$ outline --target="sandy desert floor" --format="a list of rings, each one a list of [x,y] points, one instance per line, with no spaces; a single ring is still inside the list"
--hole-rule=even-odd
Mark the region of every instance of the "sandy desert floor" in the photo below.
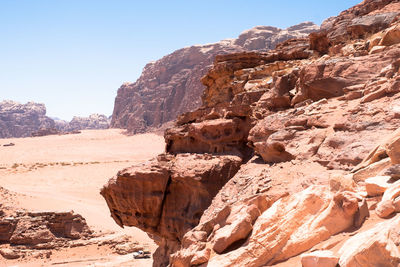
[[[108,130],[88,130],[78,134],[12,139],[0,139],[0,185],[8,190],[18,193],[14,206],[36,211],[50,210],[61,211],[73,210],[84,217],[91,228],[97,232],[110,233],[114,232],[128,234],[154,252],[155,245],[145,233],[135,228],[120,229],[111,218],[107,205],[99,193],[101,187],[118,171],[135,163],[144,161],[164,151],[164,142],[162,136],[154,134],[145,134],[126,137],[120,129],[110,129]],[[94,246],[60,250],[54,252],[48,260],[23,260],[5,261],[0,258],[0,266],[108,266],[120,262],[119,266],[151,266],[151,260],[132,260],[132,255],[120,256],[112,255],[106,249]],[[13,142],[15,146],[5,147],[1,145]]]

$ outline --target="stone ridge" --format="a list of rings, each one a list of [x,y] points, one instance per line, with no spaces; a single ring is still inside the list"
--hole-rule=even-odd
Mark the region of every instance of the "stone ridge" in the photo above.
[[[244,31],[237,39],[224,40],[213,44],[197,45],[180,49],[154,62],[147,64],[138,80],[134,83],[125,83],[118,89],[110,127],[127,129],[130,133],[141,133],[175,119],[182,113],[196,109],[201,105],[201,96],[204,88],[199,79],[206,74],[216,55],[245,51],[267,51],[274,48],[279,43],[288,39],[304,37],[309,33],[317,30],[320,28],[311,22],[305,22],[285,29],[267,26],[258,26],[252,29]]]

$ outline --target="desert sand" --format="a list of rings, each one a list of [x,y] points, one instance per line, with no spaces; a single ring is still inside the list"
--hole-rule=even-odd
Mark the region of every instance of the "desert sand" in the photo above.
[[[9,190],[16,193],[16,199],[12,203],[14,207],[26,209],[32,211],[67,211],[71,210],[82,215],[86,220],[91,229],[97,232],[110,234],[117,233],[125,233],[133,236],[135,240],[144,245],[150,250],[154,252],[155,245],[147,234],[136,228],[120,228],[109,215],[109,211],[106,203],[99,193],[101,187],[120,170],[133,164],[144,161],[162,152],[164,148],[163,137],[155,134],[144,134],[132,136],[124,135],[122,130],[115,129],[107,130],[86,130],[79,134],[61,135],[27,138],[0,139],[0,185]],[[93,246],[55,251],[49,259],[43,260],[24,259],[0,262],[0,266],[41,266],[45,265],[70,266],[107,266],[121,262],[128,262],[132,260],[132,255],[119,256],[110,254],[106,249]],[[151,259],[145,260],[135,260],[134,266],[151,266]],[[1,146],[13,142],[15,146]]]

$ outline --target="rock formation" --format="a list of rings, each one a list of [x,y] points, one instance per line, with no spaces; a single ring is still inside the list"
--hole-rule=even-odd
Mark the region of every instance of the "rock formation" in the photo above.
[[[44,104],[40,104],[32,102],[29,102],[25,104],[21,104],[13,101],[2,101],[0,104],[0,138],[19,137],[29,137],[33,133],[41,129],[48,129],[55,128],[55,124],[53,120],[46,116],[46,109]]]
[[[155,266],[268,266],[288,261],[288,266],[317,266],[315,262],[326,262],[334,267],[338,261],[340,266],[395,266],[399,265],[398,237],[400,178],[400,147],[398,126],[400,122],[400,39],[397,30],[399,26],[400,2],[385,0],[367,0],[324,22],[321,30],[306,37],[283,41],[274,50],[263,52],[241,52],[217,56],[212,67],[201,80],[205,87],[201,108],[180,115],[172,128],[165,131],[166,152],[153,161],[121,171],[100,191],[106,200],[113,218],[119,225],[136,226],[149,233],[160,246],[153,256]]]
[[[91,230],[82,216],[71,211],[64,212],[46,211],[28,211],[18,206],[20,196],[16,193],[0,187],[0,262],[4,263],[4,258],[6,266],[12,263],[6,260],[37,258],[49,258],[54,251],[62,249],[96,245],[109,247],[114,254],[125,255],[140,250],[145,248],[135,241],[134,238],[121,234],[115,234],[96,232]]]
[[[288,39],[304,37],[311,32],[316,31],[319,27],[309,21],[284,29],[267,26],[259,26],[243,32],[237,39],[224,40],[213,44],[199,45],[183,48],[172,53],[155,62],[150,63],[145,66],[141,75],[135,83],[125,83],[118,90],[112,117],[111,127],[127,129],[130,133],[141,133],[175,119],[181,114],[198,108],[201,104],[201,98],[204,88],[199,79],[206,73],[217,54],[226,54],[243,51],[266,51],[274,48],[279,43]]]
[[[89,129],[107,129],[109,128],[110,120],[105,115],[94,113],[96,114],[92,114],[88,116],[90,117],[80,117],[74,116],[72,120],[69,122],[61,120],[55,120],[56,128],[62,132],[70,132]]]
[[[88,129],[105,129],[109,128],[110,120],[105,115],[97,114],[93,114],[88,117],[75,117],[69,122],[57,119],[53,119],[46,116],[46,108],[44,104],[29,102],[25,104],[21,104],[17,102],[5,100],[5,101],[0,102],[0,138],[22,137],[39,136],[68,133],[71,132]]]

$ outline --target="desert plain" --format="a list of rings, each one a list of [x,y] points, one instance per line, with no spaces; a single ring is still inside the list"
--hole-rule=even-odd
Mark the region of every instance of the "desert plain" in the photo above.
[[[97,235],[104,238],[117,238],[125,234],[153,253],[156,247],[152,240],[142,231],[133,227],[120,228],[112,219],[106,203],[99,193],[102,186],[120,170],[133,164],[142,162],[162,152],[164,148],[164,142],[162,136],[153,133],[128,136],[119,129],[110,129],[106,130],[85,130],[79,134],[55,135],[39,137],[0,139],[0,186],[9,191],[1,196],[1,203],[17,209],[32,211],[73,211],[83,216],[91,230]],[[96,244],[71,248],[58,248],[46,257],[38,256],[28,256],[13,260],[0,259],[0,266],[126,266],[151,266],[151,259],[141,259],[133,260],[132,254],[118,255],[107,247]],[[2,146],[10,143],[16,144],[13,146]]]

